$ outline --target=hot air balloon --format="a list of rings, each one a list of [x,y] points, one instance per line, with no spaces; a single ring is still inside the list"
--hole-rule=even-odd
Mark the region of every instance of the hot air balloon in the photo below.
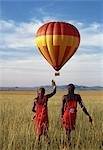
[[[64,22],[48,22],[40,27],[37,31],[36,36],[36,45],[38,49],[40,52],[52,67],[57,71],[59,71],[63,66],[73,55],[76,51],[80,43],[80,36],[79,32],[76,27],[71,24]]]

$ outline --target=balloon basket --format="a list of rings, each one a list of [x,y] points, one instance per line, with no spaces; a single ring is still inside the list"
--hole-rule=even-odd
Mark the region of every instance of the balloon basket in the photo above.
[[[59,72],[55,72],[55,76],[60,76],[60,73]]]

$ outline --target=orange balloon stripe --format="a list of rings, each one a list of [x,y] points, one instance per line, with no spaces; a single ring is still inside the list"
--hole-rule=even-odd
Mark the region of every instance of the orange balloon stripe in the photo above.
[[[53,64],[52,60],[51,59],[49,52],[48,53],[48,48],[45,46],[42,47],[43,51],[42,51],[38,48],[40,52],[48,62],[51,66],[52,65],[55,70],[58,70],[56,69],[61,67],[59,66],[58,65],[58,56],[59,46],[55,46],[57,47],[53,46],[54,51],[56,48],[55,54],[56,64]],[[44,50],[46,52],[44,56]]]
[[[61,62],[61,65],[65,63],[63,62],[66,62],[67,58],[70,58],[69,51],[70,53],[71,46],[67,46],[65,50],[65,52]],[[68,55],[69,55],[69,56],[68,57]]]
[[[48,24],[45,24],[45,27],[44,25],[38,29],[37,34],[36,32],[36,36],[41,35],[46,35],[46,31],[47,31]],[[42,27],[43,27],[43,28],[42,29]]]
[[[68,48],[66,49],[64,57],[61,63],[62,65],[63,66],[74,54],[77,50],[77,48],[70,47],[66,47]],[[78,44],[78,46],[79,46],[79,45]]]
[[[62,65],[62,66],[72,57],[75,52],[73,48],[72,50],[72,47],[67,47],[63,58],[61,63]]]
[[[38,31],[37,32],[36,36],[47,35],[70,35],[78,37],[80,37],[78,30],[72,25],[68,23],[60,22],[51,22],[47,23],[40,27]]]
[[[47,47],[45,46],[43,46],[43,49],[48,52],[46,53],[45,58],[49,63],[50,64],[51,64],[56,71],[56,68],[58,68],[58,56],[59,46],[53,46],[54,54],[55,58],[54,56],[55,62],[56,63],[53,63],[51,58]],[[50,60],[49,62],[48,60],[48,55]]]
[[[54,66],[56,66],[56,58],[55,60],[56,56],[55,58],[55,52],[53,46],[54,46],[53,43],[53,36],[48,36],[50,37],[46,36],[45,37],[46,41],[45,39],[46,43],[45,47],[46,46],[47,46],[49,54]]]
[[[43,46],[44,51],[43,49],[43,51],[47,52],[45,54],[45,58],[49,63],[50,64],[53,66],[53,63],[48,50],[47,46]]]
[[[60,50],[60,46],[53,46],[54,56],[55,62],[56,60],[56,65],[54,67],[58,66],[58,58],[59,54],[58,56]]]
[[[48,62],[50,64],[53,66],[52,60],[51,59],[49,55],[47,47],[43,47],[39,48],[38,46],[38,48],[40,52]]]

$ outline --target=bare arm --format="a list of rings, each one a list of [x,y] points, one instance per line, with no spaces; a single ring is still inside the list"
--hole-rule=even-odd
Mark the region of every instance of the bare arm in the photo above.
[[[56,85],[54,80],[52,80],[53,92],[51,92],[51,93],[46,95],[47,99],[53,96],[54,94],[55,96],[56,90]]]
[[[56,86],[53,87],[53,92],[51,92],[51,93],[46,95],[47,99],[53,96],[54,94],[55,96],[56,90]]]
[[[86,108],[83,103],[82,98],[81,100],[80,94],[78,97],[78,101],[80,106],[85,114],[89,117],[89,122],[91,122],[92,124],[92,119]]]

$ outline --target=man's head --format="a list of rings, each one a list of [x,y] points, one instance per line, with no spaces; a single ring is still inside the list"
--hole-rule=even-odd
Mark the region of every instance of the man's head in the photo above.
[[[41,99],[43,97],[45,93],[45,89],[42,87],[41,88],[40,87],[38,91],[38,95]]]
[[[68,88],[68,93],[74,93],[75,88],[74,84],[70,84],[66,87]]]

